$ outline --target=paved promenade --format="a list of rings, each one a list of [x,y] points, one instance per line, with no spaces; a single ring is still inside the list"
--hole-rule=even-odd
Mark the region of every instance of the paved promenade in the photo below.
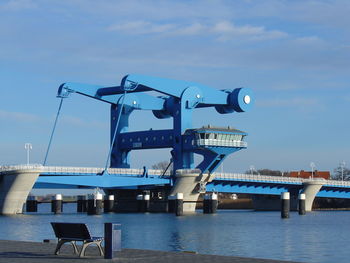
[[[57,256],[53,254],[56,244],[50,243],[29,242],[15,241],[6,241],[0,240],[0,262],[13,263],[38,263],[43,262],[47,263],[82,262],[92,263],[107,262],[130,262],[135,263],[139,262],[146,263],[150,262],[155,263],[166,262],[173,263],[177,262],[186,263],[192,263],[196,262],[207,263],[219,262],[228,263],[284,263],[290,263],[292,262],[262,259],[258,259],[210,255],[205,255],[181,252],[170,252],[134,249],[123,249],[120,253],[118,258],[111,260],[107,260],[102,257],[98,256],[98,251],[96,247],[90,246],[87,250],[86,258],[80,258],[76,255],[74,255],[71,245],[64,246],[61,250],[61,254]]]

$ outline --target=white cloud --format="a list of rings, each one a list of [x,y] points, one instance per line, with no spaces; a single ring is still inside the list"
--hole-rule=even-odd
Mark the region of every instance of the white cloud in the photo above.
[[[175,26],[176,25],[170,24],[157,24],[149,22],[143,21],[131,21],[133,22],[128,22],[126,23],[113,25],[108,28],[108,30],[113,31],[117,31],[124,32],[128,34],[141,34],[160,33],[164,33],[172,30]]]
[[[177,28],[173,33],[176,35],[192,35],[203,34],[207,29],[208,28],[200,23],[196,22],[196,23],[191,24],[187,26]]]
[[[210,35],[220,40],[228,40],[239,37],[243,38],[247,38],[251,40],[262,40],[283,38],[288,36],[288,34],[284,32],[276,30],[266,30],[266,28],[262,26],[254,26],[248,25],[238,26],[228,21],[223,21],[210,24],[205,24],[197,22],[188,25],[176,24],[166,24],[141,21],[132,21],[134,22],[129,22],[117,24],[108,27],[108,30],[121,32],[127,34],[160,34],[168,36],[171,35],[175,36],[184,35]]]
[[[295,44],[304,45],[311,45],[315,47],[315,45],[319,46],[322,45],[326,45],[326,42],[324,40],[317,36],[307,36],[305,37],[299,37],[294,39],[293,41]]]
[[[284,32],[276,30],[266,30],[264,26],[254,26],[248,25],[238,26],[228,21],[223,21],[215,24],[211,29],[211,31],[220,35],[220,40],[226,40],[235,37],[247,37],[252,40],[261,40],[274,39],[283,38],[288,36],[288,34]]]
[[[11,0],[9,1],[5,1],[5,2],[0,4],[0,10],[9,11],[17,11],[25,9],[30,9],[35,8],[37,7],[35,3],[31,0]]]
[[[21,123],[26,122],[36,122],[40,120],[40,117],[36,115],[27,113],[19,112],[12,112],[8,111],[0,110],[0,120],[6,121],[10,121],[21,122]]]

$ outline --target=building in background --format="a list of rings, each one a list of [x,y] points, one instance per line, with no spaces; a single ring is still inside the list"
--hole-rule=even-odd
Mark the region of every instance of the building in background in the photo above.
[[[303,170],[299,171],[291,171],[289,174],[290,177],[305,178],[313,178],[311,177],[318,178],[323,178],[329,180],[330,178],[330,172],[328,171],[320,171],[316,170],[312,172],[313,171],[306,171]]]

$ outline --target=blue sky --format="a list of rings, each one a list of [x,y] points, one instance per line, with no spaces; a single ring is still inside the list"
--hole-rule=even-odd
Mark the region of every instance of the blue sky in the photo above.
[[[220,126],[229,125],[248,132],[248,148],[229,157],[224,164],[224,171],[243,172],[253,165],[258,169],[265,168],[287,170],[310,169],[310,162],[314,162],[319,170],[332,170],[343,160],[350,166],[350,125],[348,118],[350,111],[350,2],[345,0],[319,1],[214,1],[107,1],[73,0],[69,1],[19,0],[1,0],[0,5],[0,77],[1,81],[0,110],[0,164],[14,164],[27,162],[23,143],[32,142],[31,162],[42,163],[59,101],[55,96],[59,85],[67,81],[106,85],[117,85],[125,74],[134,73],[199,82],[218,89],[244,87],[250,87],[255,91],[256,104],[251,112],[238,114],[218,115],[215,110],[201,109],[195,115],[194,127],[210,124]],[[49,165],[90,166],[103,166],[108,152],[109,130],[109,105],[73,93],[64,103],[48,162]],[[137,130],[152,128],[167,128],[172,123],[168,120],[158,120],[149,112],[137,112],[132,117],[131,128]],[[139,167],[167,159],[169,150],[136,152],[132,159],[133,167]]]

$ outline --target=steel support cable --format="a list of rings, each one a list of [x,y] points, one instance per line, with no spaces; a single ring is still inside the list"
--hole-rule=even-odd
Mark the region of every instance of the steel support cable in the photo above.
[[[48,146],[45,157],[43,165],[45,166],[47,161],[48,156],[52,141],[53,137],[56,127],[56,126],[60,112],[62,107],[63,101],[64,98],[62,97],[59,105],[58,112],[57,112],[53,128],[50,138]]]
[[[112,151],[115,141],[118,128],[121,116],[122,111],[124,106],[124,102],[127,91],[125,89],[124,91],[124,95],[123,95],[121,103],[119,107],[120,107],[120,109],[118,115],[117,121],[116,123],[114,132],[111,144],[107,158],[104,170],[103,169],[102,175],[108,174],[108,166],[110,159]]]

